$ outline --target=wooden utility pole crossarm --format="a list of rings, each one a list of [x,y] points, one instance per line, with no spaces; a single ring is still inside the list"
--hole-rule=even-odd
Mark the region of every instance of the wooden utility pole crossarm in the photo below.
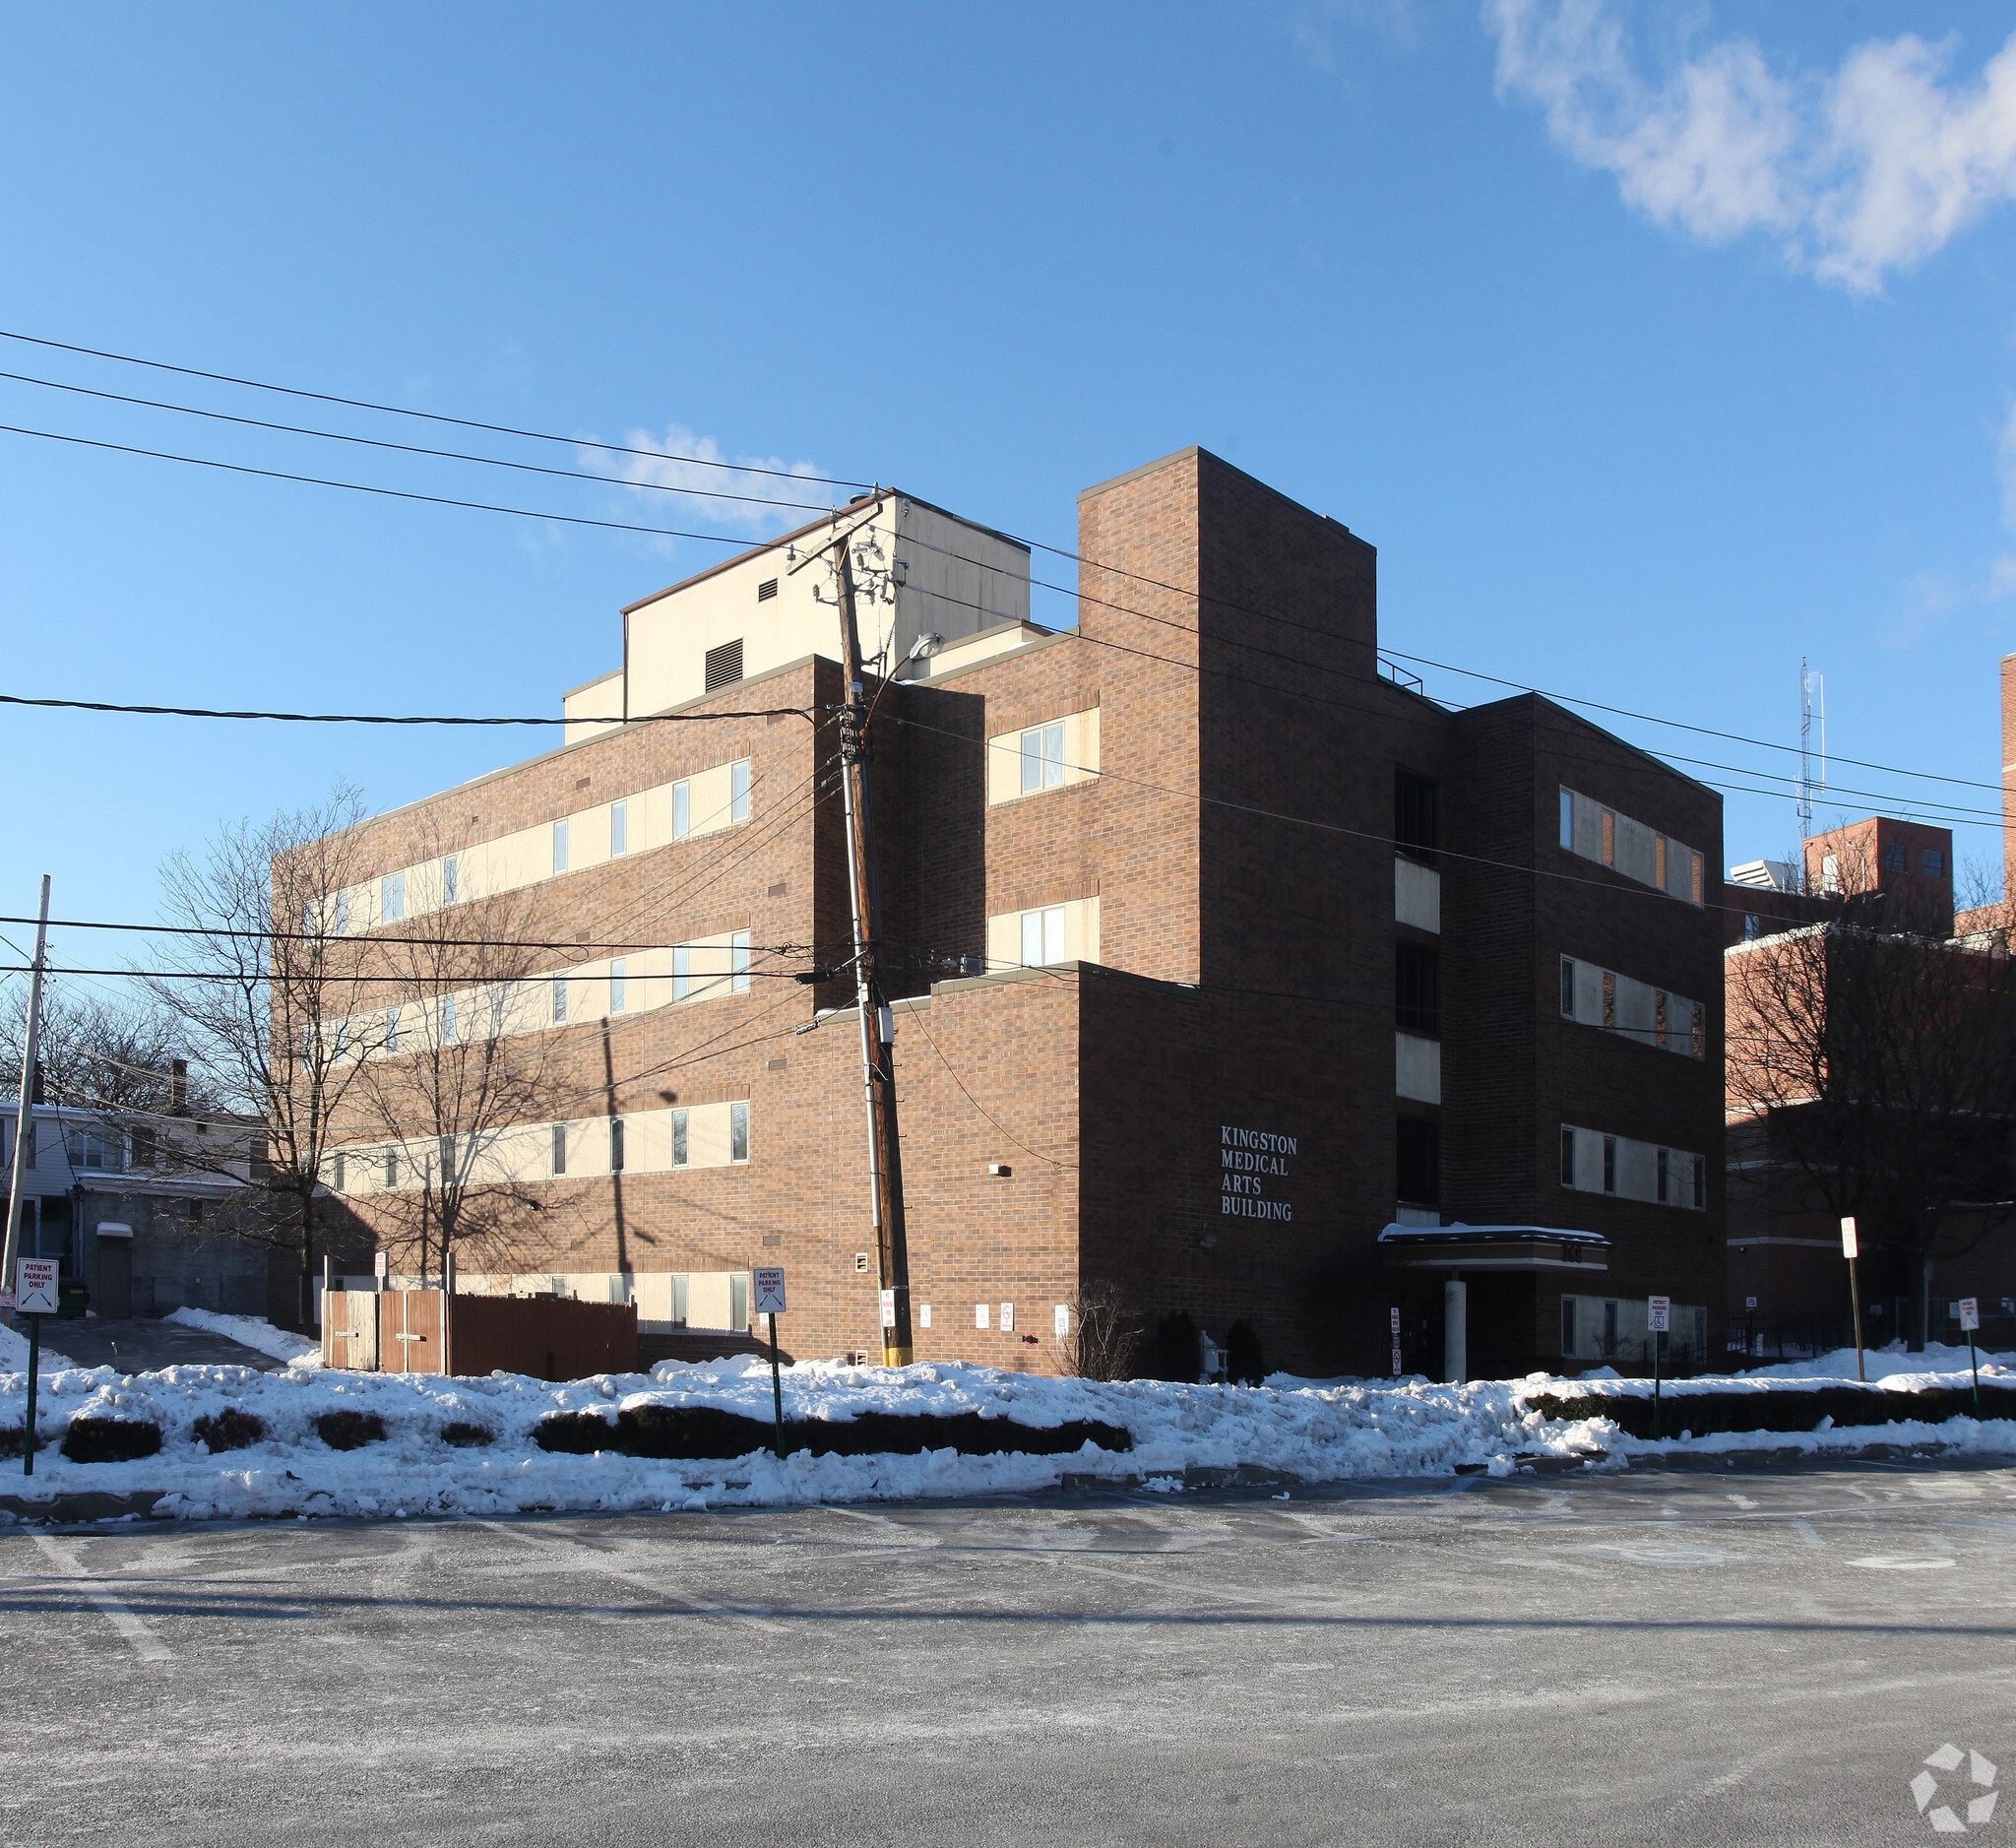
[[[867,709],[855,608],[850,531],[833,543],[832,556],[837,580],[847,697],[840,720],[856,993],[859,1009],[870,1173],[871,1212],[877,1245],[884,1363],[895,1367],[911,1364],[914,1351],[900,1143],[883,947],[866,732]]]

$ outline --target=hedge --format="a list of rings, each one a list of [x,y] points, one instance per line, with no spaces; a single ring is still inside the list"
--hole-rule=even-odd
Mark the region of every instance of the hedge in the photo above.
[[[76,1417],[71,1420],[60,1445],[62,1454],[71,1461],[82,1463],[130,1461],[157,1454],[161,1446],[161,1432],[158,1424],[149,1421]]]
[[[949,1447],[969,1456],[1011,1453],[1056,1455],[1076,1453],[1086,1442],[1120,1453],[1132,1448],[1131,1434],[1123,1428],[1081,1420],[1052,1428],[1035,1428],[971,1412],[953,1416],[864,1413],[849,1421],[786,1420],[786,1453],[808,1451],[816,1455],[913,1454]],[[715,1408],[647,1405],[623,1410],[612,1424],[596,1412],[550,1415],[535,1429],[535,1441],[545,1450],[582,1454],[605,1450],[633,1456],[679,1461],[728,1460],[773,1446],[775,1424]]]
[[[1906,1392],[1851,1381],[1812,1388],[1736,1391],[1669,1387],[1663,1395],[1659,1434],[1674,1438],[1684,1430],[1697,1436],[1720,1433],[1809,1433],[1826,1418],[1838,1427],[1863,1427],[1905,1422],[1941,1423],[1950,1418],[1977,1416],[1972,1387],[1939,1387]],[[1609,1419],[1631,1436],[1653,1437],[1653,1400],[1649,1394],[1547,1394],[1524,1395],[1524,1404],[1547,1418],[1563,1420]],[[1979,1415],[1984,1418],[2016,1419],[2016,1388],[1984,1384]]]

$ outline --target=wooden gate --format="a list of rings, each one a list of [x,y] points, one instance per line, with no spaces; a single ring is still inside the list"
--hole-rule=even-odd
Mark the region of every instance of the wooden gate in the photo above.
[[[375,1371],[379,1364],[379,1293],[370,1291],[330,1291],[323,1296],[324,1364],[334,1368]]]
[[[401,1373],[442,1373],[446,1371],[442,1325],[442,1293],[437,1290],[403,1290],[382,1296],[380,1314],[380,1370]]]

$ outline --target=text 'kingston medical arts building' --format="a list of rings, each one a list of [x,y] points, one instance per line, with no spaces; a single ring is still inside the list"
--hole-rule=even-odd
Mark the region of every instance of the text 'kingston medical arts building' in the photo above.
[[[508,920],[516,962],[441,966],[345,1026],[360,1059],[387,1064],[480,1042],[521,1085],[501,1118],[436,1096],[399,1120],[346,1119],[339,1189],[407,1271],[440,1172],[476,1176],[456,1251],[466,1274],[548,1276],[638,1304],[642,1327],[747,1327],[749,1269],[781,1263],[790,1282],[783,1343],[798,1357],[880,1353],[839,764],[840,638],[828,545],[850,522],[862,631],[918,1359],[1061,1369],[1060,1309],[1108,1285],[1146,1325],[1177,1308],[1218,1338],[1239,1317],[1259,1331],[1269,1365],[1310,1374],[1388,1372],[1397,1341],[1405,1370],[1486,1374],[1639,1358],[1650,1295],[1672,1298],[1675,1360],[1720,1347],[1723,1252],[1722,814],[1715,793],[1537,695],[1453,712],[1380,669],[1371,545],[1196,448],[1088,489],[1080,498],[1079,627],[1051,632],[1029,621],[1030,552],[1021,542],[894,491],[749,551],[625,610],[619,667],[569,695],[563,747],[373,820],[355,833],[338,928],[361,939],[453,934],[454,919]]]

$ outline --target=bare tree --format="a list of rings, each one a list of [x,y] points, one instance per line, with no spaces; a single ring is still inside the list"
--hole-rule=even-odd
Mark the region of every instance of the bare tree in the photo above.
[[[364,816],[359,792],[341,783],[321,802],[257,822],[248,819],[224,826],[199,854],[178,852],[163,862],[163,921],[188,933],[168,938],[146,985],[186,1035],[191,1063],[217,1109],[244,1120],[264,1145],[253,1171],[267,1181],[272,1210],[239,1228],[239,1235],[296,1255],[305,1313],[337,1120],[360,1067],[346,1034],[320,1026],[363,1014],[366,987],[362,943],[346,932],[346,896],[359,874],[353,829]],[[180,1137],[174,1143],[179,1161],[223,1172],[244,1159],[244,1148],[221,1146],[210,1154],[201,1138]]]
[[[1062,1346],[1066,1370],[1077,1377],[1104,1381],[1130,1377],[1140,1339],[1140,1324],[1113,1284],[1092,1279],[1082,1283],[1069,1308],[1070,1324]]]
[[[359,1083],[344,1129],[372,1143],[354,1158],[383,1165],[359,1203],[394,1241],[416,1253],[419,1274],[444,1271],[446,1256],[467,1244],[482,1245],[488,1268],[500,1267],[545,1203],[529,1179],[551,1172],[551,1150],[538,1127],[556,1093],[548,1078],[550,979],[535,985],[531,978],[553,957],[534,944],[529,901],[510,890],[425,911],[372,943],[371,973],[381,978],[372,1020],[353,1031]]]
[[[186,1083],[178,1081],[174,1068],[185,1052],[186,1035],[178,1018],[151,996],[136,1005],[66,993],[53,985],[44,992],[37,1054],[46,1101],[53,1106],[97,1110],[120,1115],[166,1115],[189,1101]],[[19,1087],[25,1015],[0,1017],[0,1090],[12,1095]]]
[[[1857,1217],[1864,1245],[1905,1259],[1922,1328],[1929,1265],[1970,1251],[2016,1216],[2010,1181],[2011,1133],[2016,1127],[2016,989],[2006,939],[1984,930],[1958,939],[1918,931],[1860,868],[1841,867],[1839,916],[1735,946],[1728,958],[1728,1084],[1735,1173],[1770,1192],[1774,1210]]]

